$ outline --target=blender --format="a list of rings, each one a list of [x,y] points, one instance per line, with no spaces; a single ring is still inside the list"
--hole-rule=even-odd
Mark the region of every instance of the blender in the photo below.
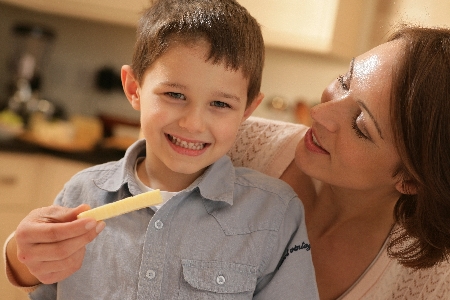
[[[41,99],[40,93],[42,82],[42,70],[46,63],[45,61],[48,55],[51,44],[55,37],[54,32],[48,28],[34,24],[27,24],[17,24],[11,28],[14,40],[14,47],[10,63],[11,79],[9,90],[10,97],[8,101],[8,108],[22,117],[25,124],[26,124],[31,113],[35,111],[40,111],[46,114],[54,114],[54,106],[49,101]]]

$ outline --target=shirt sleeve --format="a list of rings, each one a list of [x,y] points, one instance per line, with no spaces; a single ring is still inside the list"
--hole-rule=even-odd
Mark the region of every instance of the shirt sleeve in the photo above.
[[[11,267],[8,260],[7,261],[6,252],[6,247],[8,243],[12,238],[13,237],[15,232],[12,232],[8,237],[5,242],[3,246],[3,259],[5,267],[6,278],[10,284],[27,293],[30,293],[34,291],[40,286],[43,284],[39,284],[34,286],[24,286],[20,285],[12,272]],[[62,192],[60,192],[55,200],[55,204],[59,205],[60,200],[62,196]]]
[[[314,269],[312,261],[310,244],[307,235],[305,223],[303,206],[297,196],[295,197],[289,203],[272,252],[272,256],[269,260],[267,267],[266,275],[258,282],[253,299],[259,300],[270,299],[286,299],[309,300],[319,299]]]
[[[17,281],[13,274],[8,260],[6,256],[6,247],[8,243],[12,238],[14,236],[14,232],[9,235],[9,236],[6,240],[3,247],[3,258],[5,265],[5,267],[6,277],[9,282],[9,283],[23,291],[27,293],[29,293],[35,290],[39,285],[32,286],[26,287],[28,286],[21,286]]]
[[[292,161],[298,143],[305,133],[308,128],[304,125],[266,119],[255,117],[250,117],[240,126],[235,143],[228,153],[235,167],[247,167],[261,172],[273,177],[279,178]]]

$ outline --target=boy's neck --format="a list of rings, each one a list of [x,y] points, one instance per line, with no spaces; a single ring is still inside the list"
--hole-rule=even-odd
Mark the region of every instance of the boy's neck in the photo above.
[[[158,168],[147,163],[146,164],[147,159],[143,159],[137,166],[137,174],[142,183],[149,187],[153,189],[160,189],[161,191],[176,192],[180,191],[186,188],[191,184],[201,175],[202,175],[205,169],[203,169],[193,174],[186,174],[174,172],[169,169],[165,168]]]

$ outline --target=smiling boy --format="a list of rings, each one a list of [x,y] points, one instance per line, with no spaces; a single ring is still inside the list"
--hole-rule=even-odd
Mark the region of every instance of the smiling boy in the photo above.
[[[180,191],[188,186],[203,173],[204,169],[226,154],[234,142],[240,123],[247,118],[261,101],[262,94],[255,95],[255,101],[247,101],[248,80],[241,71],[227,68],[223,62],[214,64],[208,60],[210,46],[204,37],[194,41],[178,41],[172,36],[168,49],[151,64],[141,80],[137,79],[130,66],[123,66],[122,71],[125,92],[133,108],[140,111],[142,132],[146,140],[146,157],[138,166],[138,174],[143,183],[153,188],[168,191]]]
[[[164,204],[155,207],[143,209],[110,219],[100,235],[87,245],[83,256],[64,260],[72,263],[83,261],[78,272],[68,271],[52,277],[58,270],[45,269],[46,284],[40,284],[31,294],[32,299],[162,299],[318,299],[317,290],[301,202],[291,188],[283,182],[245,168],[235,168],[226,154],[233,144],[240,124],[249,117],[262,99],[260,88],[264,55],[264,44],[259,26],[243,7],[233,0],[160,0],[146,11],[140,21],[132,66],[123,66],[121,74],[125,94],[133,108],[140,111],[143,139],[130,146],[123,159],[90,168],[74,176],[54,202],[59,206],[76,207],[85,202],[94,207],[154,189],[163,191]],[[84,226],[92,231],[95,226],[78,219],[67,226]],[[62,252],[64,232],[60,232],[60,239],[52,242]],[[97,232],[103,228],[102,223],[97,223]],[[58,260],[50,254],[46,259]]]

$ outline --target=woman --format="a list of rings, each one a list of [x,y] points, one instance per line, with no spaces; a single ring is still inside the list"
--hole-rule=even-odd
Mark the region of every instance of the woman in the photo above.
[[[313,122],[311,128],[298,125],[254,118],[246,122],[230,155],[236,165],[244,165],[283,179],[295,189],[305,206],[307,226],[321,299],[448,299],[450,295],[450,264],[447,260],[450,243],[450,155],[447,147],[450,142],[450,127],[446,120],[450,105],[450,30],[404,28],[396,33],[389,42],[373,49],[351,61],[348,72],[331,83],[323,92],[322,103],[311,110]],[[91,231],[85,234],[86,243],[96,236]],[[14,251],[15,243],[10,243],[8,253]],[[75,210],[63,213],[75,215]]]
[[[321,299],[450,299],[450,265],[447,260],[450,243],[450,129],[448,121],[450,106],[450,30],[426,29],[405,27],[395,33],[388,43],[379,46],[352,60],[348,72],[340,76],[324,90],[320,104],[311,109],[313,122],[311,128],[255,119],[248,121],[230,155],[236,164],[258,169],[273,176],[281,177],[295,189],[305,206],[306,220],[318,285]],[[294,154],[293,148],[300,138]]]

